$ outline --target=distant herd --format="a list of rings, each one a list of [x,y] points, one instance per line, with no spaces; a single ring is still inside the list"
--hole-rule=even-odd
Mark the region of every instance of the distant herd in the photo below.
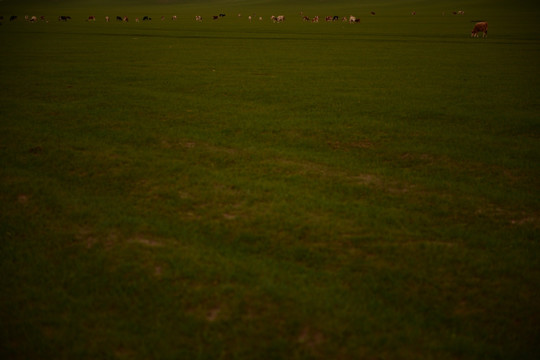
[[[487,37],[488,25],[486,21],[476,21],[471,33],[471,37],[477,37],[480,32],[483,38]],[[350,23],[360,23],[360,18],[352,15],[343,17],[335,15],[323,17],[326,22],[333,22],[340,21]],[[36,22],[40,21],[49,23],[45,16],[31,16],[25,15],[24,20],[28,22]],[[319,23],[319,16],[315,16],[309,17],[300,12],[301,19],[306,22]],[[285,21],[285,15],[279,15],[275,16],[271,15],[270,20],[275,23],[280,23]],[[121,22],[129,22],[129,16],[116,16],[116,21]],[[214,21],[224,18],[227,14],[221,13],[220,14],[209,17]],[[58,21],[66,22],[72,19],[70,16],[62,15],[58,17]],[[255,19],[260,21],[264,20],[262,16],[254,16],[250,15],[246,18],[251,22]],[[464,10],[449,12],[453,15],[465,15]],[[89,22],[96,22],[96,17],[92,15],[84,19]],[[196,22],[203,22],[203,17],[198,15],[194,17]],[[9,17],[9,21],[12,22],[18,19],[18,16],[13,15]],[[153,19],[149,16],[143,16],[141,20],[145,22]],[[178,19],[176,14],[169,18],[174,22]],[[108,15],[104,17],[105,22],[110,22],[111,18]],[[0,16],[0,26],[5,17],[0,15]],[[138,23],[140,22],[140,18],[136,17],[134,22]],[[165,16],[161,16],[160,20],[163,21],[167,19]],[[368,12],[372,16],[376,16],[374,11]],[[416,11],[412,11],[410,14],[415,17]],[[445,17],[445,11],[441,14]],[[238,17],[242,17],[242,14],[238,14]]]

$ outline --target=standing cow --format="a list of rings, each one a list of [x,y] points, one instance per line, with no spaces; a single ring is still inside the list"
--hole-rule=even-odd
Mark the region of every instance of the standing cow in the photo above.
[[[484,33],[483,34],[482,38],[487,37],[488,27],[488,23],[486,22],[480,22],[476,23],[471,33],[471,37],[478,37],[478,33],[480,32]]]

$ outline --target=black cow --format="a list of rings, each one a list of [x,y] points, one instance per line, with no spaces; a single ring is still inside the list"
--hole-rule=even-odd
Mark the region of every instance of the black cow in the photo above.
[[[153,20],[148,16],[144,16],[143,19],[143,21],[148,21]]]
[[[64,21],[71,20],[71,17],[69,16],[59,16],[58,21]]]
[[[116,16],[116,20],[119,21],[123,21],[122,17],[118,16]]]
[[[17,16],[13,15],[10,17],[10,21],[13,21],[17,19],[19,17]]]

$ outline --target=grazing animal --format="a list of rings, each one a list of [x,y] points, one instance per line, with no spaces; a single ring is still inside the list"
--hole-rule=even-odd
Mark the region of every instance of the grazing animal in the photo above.
[[[109,16],[105,16],[106,23],[107,22],[111,21],[110,20]]]
[[[60,21],[64,21],[71,20],[71,17],[69,16],[59,16],[58,20]]]
[[[148,21],[153,20],[148,16],[144,16],[143,19],[143,21]]]
[[[349,23],[353,23],[356,22],[356,17],[355,17],[351,15],[349,18]]]
[[[95,16],[89,16],[87,20],[88,21],[96,21],[96,20]]]
[[[221,13],[220,12],[219,17],[224,17],[227,15],[223,13]]]
[[[339,16],[335,15],[337,16],[333,16],[332,21],[338,21],[339,20]]]
[[[480,32],[484,33],[483,34],[482,38],[487,37],[488,27],[488,23],[486,22],[480,22],[476,23],[471,33],[471,37],[478,37],[478,33]]]
[[[173,15],[172,18],[173,21],[176,21],[177,20],[177,16],[175,15]]]
[[[319,16],[316,16],[312,18],[312,22],[317,23],[319,22]]]
[[[122,21],[122,17],[118,16],[116,16],[116,20],[118,21]]]
[[[37,17],[36,16],[32,16],[29,21],[32,22],[36,22],[37,21]]]
[[[202,16],[197,16],[195,17],[196,21],[202,22]]]
[[[303,21],[310,21],[310,18],[307,16],[303,16]]]
[[[219,18],[219,16],[213,16],[213,20],[218,20]]]
[[[125,22],[129,22],[129,18],[126,16],[124,16],[123,21]]]

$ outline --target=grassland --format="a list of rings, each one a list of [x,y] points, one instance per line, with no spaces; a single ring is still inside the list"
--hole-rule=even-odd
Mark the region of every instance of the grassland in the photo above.
[[[533,359],[540,355],[539,123],[540,8],[532,1],[446,1],[253,1],[6,1],[0,2],[2,55],[0,59],[0,356],[11,359]],[[308,16],[360,16],[361,24],[302,22],[300,12]],[[489,21],[489,39],[471,39],[472,20]],[[130,16],[130,23],[104,22],[104,16]],[[26,15],[45,16],[50,22],[28,23],[21,19]],[[274,25],[268,17],[285,14],[286,22]],[[208,18],[222,12],[228,16],[215,22]],[[57,22],[58,15],[71,15],[72,21]],[[132,21],[149,15],[152,22]],[[90,14],[98,17],[96,22],[84,21]],[[194,22],[194,15],[203,15],[203,23]],[[464,16],[450,15],[464,9]]]

